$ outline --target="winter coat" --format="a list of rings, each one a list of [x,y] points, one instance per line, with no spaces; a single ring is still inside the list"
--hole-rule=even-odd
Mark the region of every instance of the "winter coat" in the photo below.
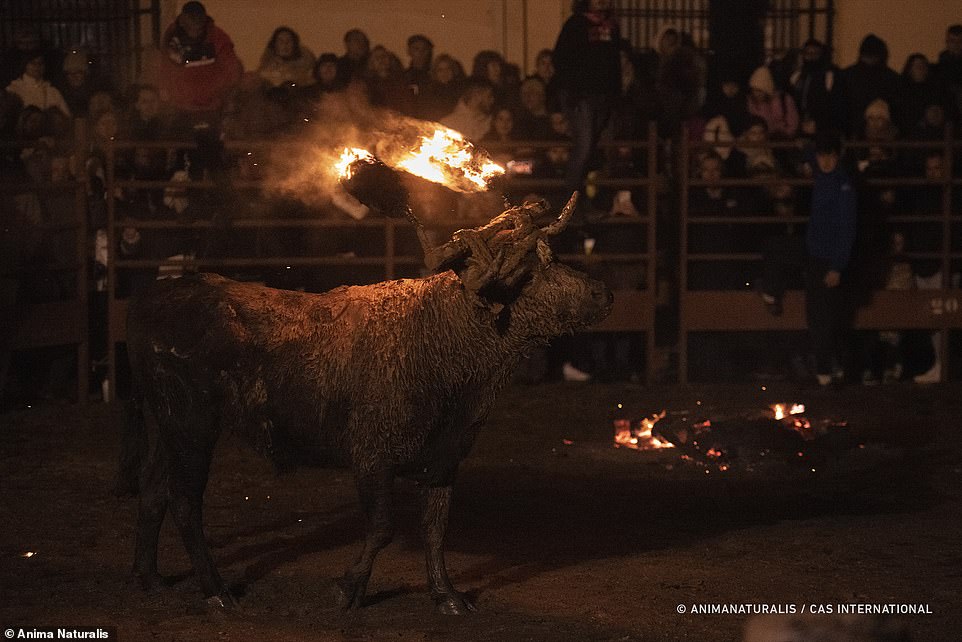
[[[591,95],[618,96],[621,87],[620,55],[619,51],[620,35],[618,22],[609,13],[581,12],[573,15],[566,21],[557,40],[553,54],[553,60],[559,85],[569,98],[576,99]]]
[[[162,40],[164,51],[160,80],[161,93],[176,109],[193,112],[214,111],[221,109],[228,93],[239,82],[243,69],[242,65],[234,50],[234,46],[229,36],[208,18],[204,40],[199,43],[188,43],[176,22],[167,29]]]

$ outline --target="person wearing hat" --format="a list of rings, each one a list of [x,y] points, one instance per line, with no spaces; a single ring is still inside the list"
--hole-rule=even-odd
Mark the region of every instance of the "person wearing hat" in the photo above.
[[[86,117],[88,113],[91,97],[100,92],[113,93],[113,87],[102,78],[98,77],[94,74],[91,60],[87,51],[81,47],[69,50],[62,64],[63,74],[56,84],[75,117]]]
[[[188,124],[206,122],[212,124],[217,122],[229,91],[239,82],[243,69],[242,64],[236,54],[232,40],[224,31],[215,25],[202,3],[193,1],[184,4],[174,23],[167,28],[162,39],[163,61],[159,80],[162,95]]]
[[[793,139],[798,130],[799,121],[797,109],[793,98],[784,92],[776,90],[772,73],[766,66],[760,66],[752,74],[749,80],[749,92],[747,104],[749,114],[764,119],[767,125],[769,136],[774,139]]]
[[[845,125],[847,133],[852,134],[858,131],[865,110],[872,101],[881,97],[898,113],[901,80],[899,75],[887,65],[889,53],[886,42],[874,34],[868,34],[860,45],[858,62],[842,71],[842,79],[848,107],[847,118]]]

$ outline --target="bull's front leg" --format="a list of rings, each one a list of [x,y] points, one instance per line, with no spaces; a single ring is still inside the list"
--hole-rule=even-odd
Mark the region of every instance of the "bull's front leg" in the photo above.
[[[443,550],[443,542],[447,526],[452,490],[451,486],[425,488],[423,495],[422,533],[426,549],[427,580],[431,596],[435,602],[439,611],[444,614],[461,615],[477,609],[464,596],[453,588],[447,573]]]
[[[366,536],[363,548],[355,563],[350,566],[341,578],[336,581],[337,589],[337,605],[343,609],[352,609],[361,607],[376,556],[385,547],[389,544],[393,536],[393,521],[391,510],[394,476],[394,470],[388,469],[361,473],[355,472],[360,502],[366,517]]]

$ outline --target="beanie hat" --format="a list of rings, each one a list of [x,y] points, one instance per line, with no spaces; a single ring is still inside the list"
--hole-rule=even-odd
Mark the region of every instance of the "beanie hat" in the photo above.
[[[197,17],[206,17],[207,15],[206,10],[203,4],[195,0],[191,0],[183,5],[181,12],[186,15]]]
[[[769,69],[765,66],[761,66],[753,72],[749,80],[749,88],[761,91],[768,96],[775,95],[774,79]]]
[[[873,33],[871,33],[864,38],[859,49],[859,56],[871,56],[879,58],[883,62],[887,62],[888,56],[888,49],[886,43],[880,38]]]
[[[83,72],[87,70],[88,64],[88,59],[85,53],[81,50],[76,50],[76,49],[69,52],[65,57],[63,63],[63,70],[65,73],[78,72]]]
[[[880,118],[891,121],[891,115],[889,106],[887,102],[880,98],[871,102],[865,109],[864,116],[866,119],[871,118]]]

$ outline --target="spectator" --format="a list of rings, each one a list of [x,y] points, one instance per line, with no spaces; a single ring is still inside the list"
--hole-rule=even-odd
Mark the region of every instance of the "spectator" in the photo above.
[[[660,118],[659,130],[662,135],[673,139],[680,135],[682,125],[700,112],[704,105],[706,97],[707,63],[698,51],[689,35],[668,30],[661,36],[656,82],[656,90],[659,102],[658,111]]]
[[[852,134],[857,133],[865,110],[871,102],[879,98],[884,99],[889,106],[897,105],[901,84],[899,75],[888,67],[888,49],[886,43],[874,34],[868,34],[860,45],[858,61],[844,70],[842,74],[847,107],[847,117],[844,125],[847,133]]]
[[[689,212],[693,220],[705,216],[734,216],[743,213],[740,195],[736,189],[717,184],[725,178],[723,171],[723,160],[714,151],[710,151],[700,159],[698,176],[704,184],[689,190]],[[744,284],[745,278],[733,261],[694,261],[689,268],[689,288],[698,290],[705,289],[737,289]],[[700,224],[691,225],[688,240],[688,252],[696,253],[728,254],[736,251],[735,236],[735,225],[731,223]]]
[[[811,138],[819,130],[838,128],[842,125],[838,115],[842,110],[839,82],[840,70],[830,62],[827,50],[823,43],[811,37],[802,48],[802,65],[789,76],[789,89],[795,101],[799,116],[801,133]]]
[[[491,50],[483,50],[478,53],[473,60],[471,78],[488,82],[494,90],[496,103],[513,106],[518,103],[517,84],[513,85],[507,82],[507,66],[501,54]]]
[[[373,106],[388,108],[406,114],[413,114],[414,96],[407,87],[400,61],[397,56],[379,44],[372,49],[368,58],[368,64],[365,76],[369,98]]]
[[[949,92],[951,101],[949,119],[958,120],[962,115],[962,24],[954,24],[947,28],[945,39],[945,48],[939,55],[936,74],[942,84]]]
[[[910,138],[914,140],[925,141],[941,141],[945,138],[946,116],[946,109],[942,104],[932,103],[925,106],[922,118],[910,132]]]
[[[723,160],[723,175],[732,178],[741,178],[746,175],[747,157],[744,152],[735,147],[735,138],[725,117],[721,115],[717,115],[706,122],[703,134],[704,142],[718,143],[712,150]]]
[[[918,126],[923,119],[927,106],[935,104],[945,106],[950,104],[944,88],[940,84],[933,73],[927,57],[920,53],[914,53],[908,57],[902,71],[901,109],[897,123],[901,131],[910,132]]]
[[[340,90],[344,88],[339,79],[337,64],[338,59],[335,53],[323,53],[318,57],[312,73],[315,81],[306,92],[309,98],[316,101],[322,96],[327,93]]]
[[[491,111],[494,104],[494,91],[490,84],[483,80],[471,79],[453,111],[440,120],[442,124],[458,131],[468,139],[478,141],[489,131],[491,124]]]
[[[545,84],[538,76],[532,76],[525,80],[520,87],[521,110],[516,120],[516,129],[518,138],[526,140],[539,140],[547,137],[550,127],[547,106],[547,96]]]
[[[38,53],[43,56],[46,69],[55,69],[60,59],[59,53],[44,44],[39,35],[31,26],[25,26],[14,27],[12,42],[13,47],[2,51],[0,55],[0,86],[5,87],[22,74],[27,58],[34,56]]]
[[[601,134],[608,122],[614,102],[621,89],[620,38],[619,26],[610,8],[610,0],[576,1],[573,15],[565,22],[556,43],[553,59],[571,133],[572,144],[565,188],[569,191],[581,191],[591,157]]]
[[[746,97],[739,82],[723,69],[718,74],[720,81],[719,86],[709,94],[703,111],[706,120],[711,120],[719,116],[723,118],[730,133],[736,137],[741,135],[747,127],[750,116]]]
[[[547,109],[560,109],[559,94],[555,67],[553,61],[553,52],[549,49],[544,49],[538,52],[535,61],[535,73],[528,78],[536,78],[542,81],[546,91]]]
[[[446,54],[442,54],[433,61],[431,69],[431,79],[421,100],[422,108],[422,117],[431,120],[438,120],[453,111],[458,102],[464,89],[465,77],[463,69],[457,60]]]
[[[353,80],[362,79],[368,66],[368,58],[370,54],[370,42],[366,33],[356,28],[348,31],[344,36],[345,54],[338,59],[338,74],[339,82],[345,86]]]
[[[67,117],[72,115],[69,107],[60,92],[49,82],[45,78],[46,63],[42,52],[37,51],[24,57],[25,62],[20,77],[12,81],[5,89],[9,92],[15,94],[22,100],[24,107],[34,106],[43,111],[52,108],[60,109]]]
[[[313,73],[316,60],[310,49],[302,45],[298,34],[289,27],[281,26],[274,31],[261,57],[257,73],[271,89],[285,86],[305,88],[316,82]]]
[[[747,101],[747,109],[751,115],[760,117],[765,120],[770,138],[777,140],[793,139],[798,131],[799,118],[795,103],[791,96],[782,91],[776,90],[771,72],[767,67],[763,66],[755,70],[749,80],[749,93]]]
[[[113,88],[109,83],[94,76],[92,62],[87,51],[83,47],[69,51],[65,57],[63,63],[63,78],[57,85],[70,109],[70,113],[75,117],[87,117],[90,99],[95,94],[101,92],[112,93]]]
[[[229,92],[238,84],[242,73],[242,66],[234,51],[234,46],[229,36],[214,24],[202,3],[193,0],[184,4],[175,22],[168,27],[161,41],[165,54],[160,77],[161,93],[177,112],[178,125],[184,130],[199,124],[218,125]]]
[[[759,116],[752,116],[748,127],[738,140],[740,144],[738,149],[745,157],[745,170],[748,175],[776,170],[777,165],[774,153],[768,144],[769,142],[767,121]]]
[[[433,54],[433,43],[427,36],[420,34],[409,36],[407,43],[407,48],[410,61],[408,68],[404,72],[404,79],[413,98],[413,108],[412,115],[423,119],[425,110],[424,99],[427,88],[431,81],[431,69]]]
[[[494,110],[490,131],[483,137],[483,141],[507,143],[517,139],[514,134],[515,118],[513,112],[508,106],[502,106]]]
[[[897,139],[899,133],[892,120],[891,112],[888,103],[881,99],[876,99],[866,107],[863,120],[862,133],[864,140],[871,142],[882,143],[891,142]]]
[[[151,141],[162,140],[167,131],[161,109],[161,103],[158,89],[152,85],[145,84],[133,86],[131,93],[131,107],[128,119],[128,132],[133,140],[140,141]]]
[[[808,259],[806,273],[806,315],[816,361],[816,377],[819,385],[824,386],[844,380],[842,348],[852,309],[843,281],[854,244],[857,219],[855,190],[848,174],[841,164],[841,138],[833,131],[822,131],[816,137],[814,175],[810,217],[806,233],[806,244]]]

